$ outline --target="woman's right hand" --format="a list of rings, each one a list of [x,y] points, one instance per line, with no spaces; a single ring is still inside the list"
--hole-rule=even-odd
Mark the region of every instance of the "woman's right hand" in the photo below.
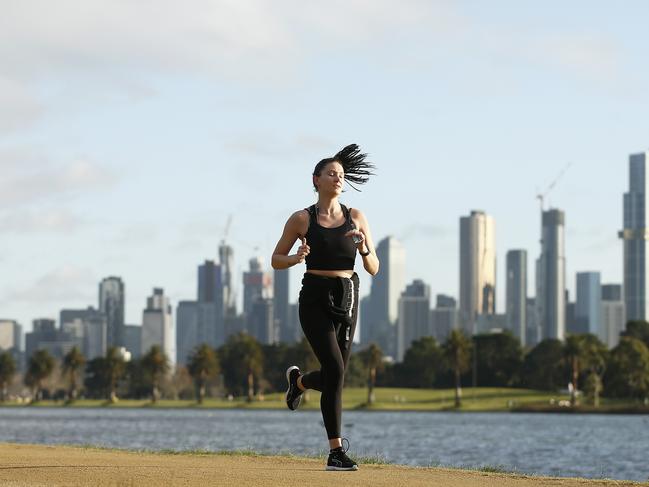
[[[310,249],[309,245],[308,245],[305,237],[300,236],[301,244],[298,248],[296,255],[297,261],[296,259],[296,264],[303,263],[305,259],[306,256],[310,253]]]

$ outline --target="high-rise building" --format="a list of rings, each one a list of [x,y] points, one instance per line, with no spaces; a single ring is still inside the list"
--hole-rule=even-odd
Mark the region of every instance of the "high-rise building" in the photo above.
[[[263,270],[263,264],[260,257],[254,257],[249,260],[249,271],[244,272],[243,279],[244,286],[243,305],[244,314],[249,315],[254,304],[258,298],[266,298],[270,297],[271,291],[271,279]]]
[[[537,291],[536,295],[537,317],[541,334],[539,341],[548,338],[565,339],[565,315],[566,311],[565,294],[565,268],[566,262],[564,244],[564,236],[565,216],[564,212],[558,209],[551,209],[542,212],[542,223],[541,254],[536,263],[536,285]]]
[[[395,237],[389,236],[378,242],[376,249],[376,254],[380,262],[381,270],[372,280],[369,300],[365,302],[361,301],[360,315],[362,319],[361,333],[363,343],[375,342],[379,345],[386,355],[392,356],[396,355],[396,324],[398,316],[400,295],[405,286],[405,251],[401,243]]]
[[[203,343],[210,344],[209,337],[206,336],[204,328],[199,320],[199,303],[195,301],[180,301],[176,308],[176,339],[177,363],[186,365],[189,357],[195,347]]]
[[[224,314],[226,317],[235,316],[236,312],[235,295],[233,285],[233,275],[234,263],[233,265],[234,253],[232,247],[222,241],[218,249],[219,255],[219,262],[221,271],[223,292],[223,304]]]
[[[56,329],[55,320],[44,318],[33,320],[32,331],[26,334],[25,339],[25,358],[27,362],[36,350],[46,350],[56,359],[60,361],[73,347],[80,347],[79,341],[71,334],[62,330]]]
[[[436,297],[436,303],[435,308],[430,311],[430,335],[434,337],[438,342],[443,343],[448,337],[451,331],[459,327],[459,312],[456,299],[448,295],[438,294]]]
[[[647,278],[649,267],[648,253],[649,237],[649,201],[647,197],[649,186],[646,171],[648,152],[630,155],[629,164],[629,191],[623,194],[624,228],[618,234],[623,239],[624,281],[624,298],[626,310],[626,316],[628,320],[649,320],[649,289],[647,285]]]
[[[474,334],[477,330],[476,325],[478,314],[495,314],[496,270],[495,226],[493,217],[481,211],[471,211],[470,216],[460,217],[460,286],[459,303],[462,327],[468,334]]]
[[[250,313],[248,316],[248,331],[260,344],[273,344],[279,342],[279,330],[275,325],[273,306],[273,300],[269,298],[258,297],[254,302]]]
[[[133,324],[125,324],[125,347],[127,351],[131,353],[131,358],[137,359],[141,357],[142,343],[142,326]]]
[[[18,352],[21,348],[22,327],[16,320],[0,319],[0,351],[5,351],[14,349]]]
[[[112,276],[103,279],[99,286],[99,310],[106,316],[107,324],[107,347],[115,346],[120,347],[124,346],[125,306],[125,287],[121,278]]]
[[[206,260],[198,269],[198,315],[200,332],[205,342],[214,347],[222,345],[225,341],[225,321],[223,275],[220,265],[211,260]]]
[[[526,346],[533,347],[541,341],[541,333],[538,321],[538,310],[536,304],[536,299],[528,297],[526,301]]]
[[[397,346],[396,361],[402,362],[406,351],[410,346],[412,342],[424,336],[430,336],[430,289],[422,280],[416,279],[411,284],[406,287],[399,300],[399,309],[397,327]]]
[[[601,294],[602,340],[610,349],[618,345],[620,339],[620,335],[625,329],[626,322],[625,305],[623,298],[622,286],[618,284],[606,284],[601,286]]]
[[[507,276],[506,289],[506,327],[520,340],[521,346],[526,346],[526,333],[527,323],[526,319],[527,301],[527,254],[526,250],[511,250],[507,252],[506,261],[506,272]]]
[[[599,272],[578,272],[576,275],[576,290],[575,313],[575,319],[583,333],[588,333],[593,334],[603,339],[603,332],[601,324],[601,308],[602,304],[601,297],[602,292]]]
[[[16,364],[18,371],[24,370],[24,354],[22,350],[22,327],[16,320],[0,319],[0,350],[11,354]]]
[[[291,343],[295,341],[295,329],[289,318],[289,273],[288,269],[275,269],[273,273],[273,309],[274,317],[276,321],[276,325],[279,330],[279,341],[287,343]]]
[[[78,340],[79,346],[81,352],[87,360],[91,360],[97,357],[101,357],[105,355],[107,348],[107,319],[106,315],[90,305],[87,309],[65,309],[60,311],[60,324],[61,330],[70,334]]]
[[[172,309],[168,299],[161,288],[153,288],[153,295],[147,298],[147,306],[143,313],[142,328],[141,353],[146,354],[152,346],[156,345],[160,347],[167,357],[172,365],[176,361],[175,344],[176,346],[173,324]]]

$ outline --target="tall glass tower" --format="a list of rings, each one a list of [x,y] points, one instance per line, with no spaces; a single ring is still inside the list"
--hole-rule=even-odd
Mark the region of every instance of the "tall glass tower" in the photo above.
[[[537,289],[536,300],[537,316],[541,334],[540,339],[552,338],[563,340],[565,336],[566,303],[565,296],[565,269],[566,263],[564,241],[565,213],[558,209],[552,209],[542,212],[542,225],[541,254],[536,263],[536,279]]]
[[[630,155],[629,164],[629,191],[624,194],[623,198],[624,216],[624,229],[618,233],[624,244],[624,297],[627,320],[645,320],[649,319],[647,279],[648,270],[647,251],[649,234],[647,228],[647,192],[646,163],[649,152]]]

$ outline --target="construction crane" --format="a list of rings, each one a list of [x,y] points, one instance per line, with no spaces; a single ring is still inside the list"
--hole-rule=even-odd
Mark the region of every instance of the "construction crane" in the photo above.
[[[231,213],[228,217],[223,233],[223,237],[222,238],[221,243],[223,246],[226,242],[229,231],[231,226],[232,221],[232,217]]]
[[[544,211],[544,201],[546,197],[549,193],[555,186],[568,169],[573,163],[567,163],[555,178],[549,185],[545,190],[545,191],[536,195],[536,198],[539,200],[541,213]]]

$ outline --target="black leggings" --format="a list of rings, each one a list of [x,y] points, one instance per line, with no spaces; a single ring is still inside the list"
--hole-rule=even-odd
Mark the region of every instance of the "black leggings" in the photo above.
[[[328,292],[339,293],[337,278],[325,278],[309,274],[305,274],[299,300],[299,317],[302,329],[313,351],[320,363],[322,369],[304,374],[302,378],[302,385],[306,388],[321,391],[321,409],[326,430],[329,439],[341,437],[342,394],[344,375],[351,351],[351,344],[353,340],[358,314],[358,277],[355,273],[352,279],[354,286],[354,301],[352,311],[352,323],[346,347],[344,341],[344,331],[339,338],[336,333],[337,327],[330,315],[327,306]]]

